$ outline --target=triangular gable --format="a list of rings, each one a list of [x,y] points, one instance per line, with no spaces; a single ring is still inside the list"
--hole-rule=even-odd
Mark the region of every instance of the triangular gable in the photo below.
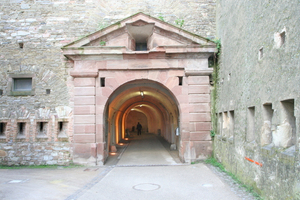
[[[194,48],[205,47],[215,47],[215,43],[206,38],[200,36],[189,32],[143,13],[138,13],[98,31],[95,32],[79,40],[73,42],[63,47],[63,49],[74,49],[87,47],[125,47],[126,51],[135,51],[136,43],[142,43],[146,41],[147,45],[148,51],[162,47],[166,46],[174,48],[176,46],[180,47],[181,46],[187,47],[189,46]],[[121,49],[124,51],[124,48]]]

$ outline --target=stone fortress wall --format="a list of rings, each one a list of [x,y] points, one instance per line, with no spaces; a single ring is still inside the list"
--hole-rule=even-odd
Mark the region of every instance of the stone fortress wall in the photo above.
[[[140,12],[159,18],[167,22],[179,26],[183,19],[184,21],[182,28],[204,37],[213,38],[215,34],[215,0],[205,1],[191,1],[169,0],[164,1],[152,0],[113,1],[95,0],[1,0],[0,5],[0,94],[0,163],[7,165],[58,164],[68,164],[72,162],[73,106],[74,101],[72,83],[72,78],[68,74],[74,64],[62,56],[61,47],[71,42],[134,14]],[[17,94],[12,91],[14,80],[23,76],[32,78],[32,94]]]
[[[299,1],[234,1],[220,0],[217,4],[217,37],[221,40],[222,50],[219,66],[219,76],[217,88],[216,117],[218,126],[214,143],[214,151],[216,158],[224,164],[227,170],[231,172],[248,185],[252,185],[266,199],[300,199],[299,154],[299,145],[300,93],[299,86],[300,78],[299,69],[300,47],[299,37],[300,31],[298,27],[300,8]]]

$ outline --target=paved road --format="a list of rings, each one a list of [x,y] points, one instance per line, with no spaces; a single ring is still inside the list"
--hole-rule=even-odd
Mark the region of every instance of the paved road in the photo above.
[[[225,181],[223,174],[216,175],[218,172],[202,163],[192,165],[188,165],[180,163],[176,153],[168,150],[163,142],[157,137],[151,134],[139,136],[135,135],[131,142],[119,148],[120,150],[117,155],[110,157],[106,165],[98,167],[86,167],[66,168],[60,167],[53,169],[4,169],[0,170],[0,199],[7,200],[39,200],[43,199],[50,200],[108,200],[120,199],[145,200],[157,199],[172,200],[190,199],[217,200],[225,200],[254,199],[252,196],[242,191],[232,182]]]

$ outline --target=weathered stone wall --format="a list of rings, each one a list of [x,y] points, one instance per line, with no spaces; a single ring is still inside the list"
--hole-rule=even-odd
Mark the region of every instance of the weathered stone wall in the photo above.
[[[215,141],[215,156],[225,165],[226,169],[237,175],[242,181],[254,187],[266,199],[300,199],[299,154],[299,146],[300,92],[299,88],[300,76],[299,72],[300,48],[299,36],[300,31],[298,27],[299,21],[300,5],[299,1],[258,1],[219,0],[217,4],[217,37],[221,39],[222,49],[220,60],[219,79],[217,83],[218,95],[216,106],[216,115],[218,126]]]
[[[0,152],[1,164],[46,164],[40,155],[33,156],[25,163],[18,151],[8,153],[5,142],[13,149],[19,148],[20,142],[30,146],[40,145],[47,149],[54,142],[60,145],[70,145],[73,141],[73,104],[74,100],[72,83],[73,79],[68,74],[74,64],[62,56],[61,47],[75,40],[138,12],[143,12],[152,16],[160,18],[172,24],[179,26],[189,31],[212,39],[215,34],[215,0],[184,1],[178,0],[168,0],[164,1],[152,0],[113,1],[95,0],[1,0],[0,6],[0,122],[5,124],[5,133],[0,133],[1,141]],[[25,96],[13,96],[11,92],[13,77],[20,74],[32,76],[34,94]],[[49,125],[42,142],[39,138],[38,128],[40,121]],[[18,123],[25,123],[25,132],[20,139]],[[67,123],[68,129],[66,134],[61,133],[60,121]],[[45,151],[44,155],[49,157],[51,153]],[[60,163],[55,157],[53,163]],[[31,161],[38,157],[38,162]],[[60,137],[64,138],[59,144]],[[68,153],[72,154],[71,148]]]
[[[70,143],[49,142],[27,143],[29,142],[18,142],[16,143],[0,143],[0,148],[3,150],[0,150],[0,161],[2,165],[17,165],[15,164],[24,165],[68,165],[72,160],[72,148]]]

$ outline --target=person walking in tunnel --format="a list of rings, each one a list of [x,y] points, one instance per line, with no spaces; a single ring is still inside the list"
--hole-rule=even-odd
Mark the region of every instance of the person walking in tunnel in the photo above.
[[[137,135],[141,135],[142,126],[138,121],[137,128]]]

